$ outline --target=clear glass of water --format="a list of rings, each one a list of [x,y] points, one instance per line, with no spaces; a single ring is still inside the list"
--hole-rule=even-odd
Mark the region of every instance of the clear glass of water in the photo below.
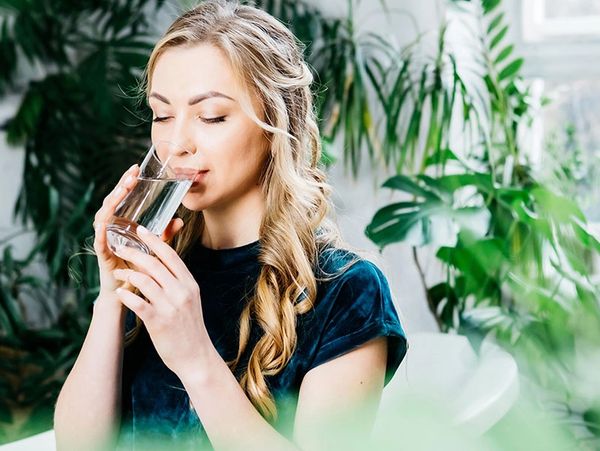
[[[141,164],[137,182],[128,194],[117,207],[114,215],[108,224],[106,229],[108,245],[114,253],[121,246],[126,246],[134,248],[151,255],[150,248],[136,235],[137,226],[141,225],[158,236],[162,234],[191,186],[198,172],[192,168],[174,167],[171,163],[173,144],[167,141],[161,141],[152,145]]]

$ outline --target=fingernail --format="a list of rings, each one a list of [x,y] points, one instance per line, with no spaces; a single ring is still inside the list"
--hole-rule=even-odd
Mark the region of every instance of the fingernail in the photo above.
[[[133,179],[133,176],[129,175],[130,176],[127,176],[124,182],[125,184],[129,184]]]
[[[123,187],[119,186],[116,191],[115,194],[118,196],[120,196],[124,191]]]
[[[141,235],[148,235],[150,234],[149,230],[144,227],[140,225],[138,225],[137,230]]]
[[[137,165],[137,164],[138,163],[134,164],[128,169],[128,172],[133,170]]]

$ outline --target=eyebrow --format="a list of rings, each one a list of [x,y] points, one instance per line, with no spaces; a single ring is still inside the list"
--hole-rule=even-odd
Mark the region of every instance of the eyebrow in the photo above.
[[[202,94],[197,95],[189,99],[188,104],[191,106],[209,98],[219,97],[224,98],[235,101],[232,97],[217,91],[209,91]],[[171,104],[169,100],[165,97],[155,92],[153,92],[148,96],[148,100],[153,97],[169,105]]]

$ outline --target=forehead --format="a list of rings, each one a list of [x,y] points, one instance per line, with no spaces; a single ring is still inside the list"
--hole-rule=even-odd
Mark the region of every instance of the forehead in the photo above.
[[[209,91],[218,91],[235,98],[239,95],[240,87],[231,65],[223,53],[213,45],[207,44],[202,44],[189,47],[180,46],[167,49],[157,59],[150,81],[151,90],[159,93],[168,98],[173,103],[186,103],[190,97]]]

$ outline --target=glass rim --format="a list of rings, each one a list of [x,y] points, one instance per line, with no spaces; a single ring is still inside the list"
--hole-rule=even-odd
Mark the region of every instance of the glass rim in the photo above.
[[[197,169],[185,166],[178,166],[174,167],[171,163],[172,156],[171,152],[165,162],[159,158],[158,149],[159,143],[175,144],[174,142],[166,140],[161,140],[156,143],[152,142],[144,159],[140,166],[140,172],[137,178],[147,180],[172,180],[176,181],[189,180],[193,180],[200,171]]]

